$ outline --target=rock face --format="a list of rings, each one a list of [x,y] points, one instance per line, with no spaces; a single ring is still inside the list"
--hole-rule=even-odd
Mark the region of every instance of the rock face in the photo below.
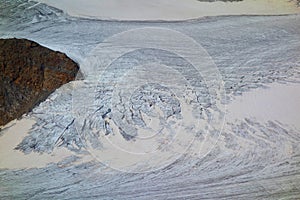
[[[0,119],[0,125],[4,125],[13,119],[21,117],[23,114],[28,112],[36,105],[47,98],[53,91],[64,84],[74,80],[79,69],[78,65],[64,54],[63,53],[54,51],[42,46],[35,42],[24,39],[14,39],[0,39]]]

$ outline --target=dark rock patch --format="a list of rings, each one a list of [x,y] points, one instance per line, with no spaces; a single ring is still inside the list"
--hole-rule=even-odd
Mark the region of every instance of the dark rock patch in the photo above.
[[[4,125],[14,119],[19,118],[24,114],[28,112],[39,103],[47,98],[51,93],[64,84],[74,80],[79,69],[78,65],[63,53],[51,50],[38,44],[38,43],[25,39],[14,39],[0,39],[0,125]]]

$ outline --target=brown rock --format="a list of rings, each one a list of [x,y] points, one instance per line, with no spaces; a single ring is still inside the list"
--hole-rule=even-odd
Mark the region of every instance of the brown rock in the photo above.
[[[43,101],[55,90],[64,84],[74,80],[79,69],[78,65],[64,54],[60,52],[54,51],[42,46],[35,42],[24,39],[0,39],[0,125],[4,125],[16,118],[20,118],[25,113],[29,112],[34,106]]]

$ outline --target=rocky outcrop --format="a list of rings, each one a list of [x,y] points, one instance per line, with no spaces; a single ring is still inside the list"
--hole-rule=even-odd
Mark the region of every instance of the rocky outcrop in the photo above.
[[[39,103],[47,98],[51,93],[64,84],[74,80],[79,69],[78,65],[63,53],[51,50],[38,44],[38,43],[24,39],[14,39],[0,39],[0,125],[4,125],[13,119],[21,117],[23,114],[28,112]]]

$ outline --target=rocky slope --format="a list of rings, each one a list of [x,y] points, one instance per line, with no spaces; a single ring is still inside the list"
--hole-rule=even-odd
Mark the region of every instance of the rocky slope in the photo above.
[[[35,105],[44,100],[55,90],[64,84],[74,80],[79,69],[78,65],[64,54],[63,53],[54,51],[42,46],[35,42],[29,40],[12,38],[14,39],[0,39],[0,117],[0,125],[4,125],[13,119],[21,117],[23,114],[31,110]]]

